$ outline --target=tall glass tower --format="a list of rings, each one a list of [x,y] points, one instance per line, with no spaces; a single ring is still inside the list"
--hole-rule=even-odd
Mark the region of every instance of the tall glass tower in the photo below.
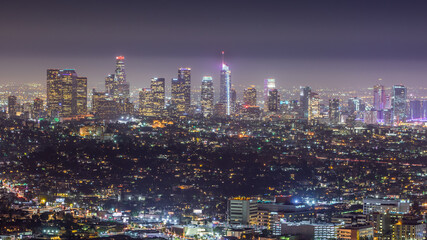
[[[275,79],[271,78],[264,80],[264,111],[269,111],[269,92],[272,90],[276,89]]]
[[[300,89],[300,113],[302,118],[304,119],[308,119],[309,111],[309,101],[311,94],[311,88],[307,86],[305,87],[301,86]]]
[[[392,91],[392,104],[393,124],[397,124],[400,122],[404,122],[406,119],[406,107],[407,89],[405,86],[401,85],[394,85]]]
[[[164,112],[165,106],[165,79],[163,78],[152,78],[151,81],[151,88],[153,104],[153,113],[158,117],[162,116]]]
[[[385,109],[386,101],[386,96],[384,86],[380,85],[375,85],[374,88],[374,99],[373,106],[375,110],[383,110]]]
[[[189,114],[191,103],[191,68],[179,68],[178,71],[178,80],[182,85],[182,89],[181,89],[183,93],[185,109],[185,113]]]
[[[229,67],[224,61],[224,51],[222,51],[222,63],[220,81],[220,97],[219,102],[223,104],[224,104],[225,108],[226,115],[231,115],[232,110],[231,97],[231,72]]]
[[[214,92],[212,77],[210,76],[203,76],[201,87],[201,110],[204,117],[208,117],[212,115],[213,113]]]
[[[126,76],[124,62],[125,59],[124,56],[117,56],[116,59],[116,67],[114,77],[114,84],[113,88],[115,88],[113,91],[113,97],[117,99],[129,99],[130,95],[129,90],[129,85],[126,80]]]

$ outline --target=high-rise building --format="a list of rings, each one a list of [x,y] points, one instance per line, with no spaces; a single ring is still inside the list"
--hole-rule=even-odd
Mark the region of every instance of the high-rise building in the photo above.
[[[75,96],[75,92],[77,77],[77,75],[74,69],[64,69],[59,71],[58,78],[60,82],[58,83],[62,86],[60,87],[61,95],[61,99],[60,103],[61,109],[59,114],[58,117],[70,117],[75,114],[75,107],[76,101]]]
[[[173,110],[172,115],[176,116],[180,116],[184,115],[186,111],[185,100],[185,83],[183,79],[173,78],[172,80],[171,87],[172,85],[171,94],[171,100],[172,108]]]
[[[302,118],[307,119],[308,119],[309,105],[309,101],[311,94],[311,88],[307,86],[305,87],[300,87],[300,113]]]
[[[126,79],[125,66],[124,62],[125,58],[124,56],[117,56],[116,59],[116,64],[115,73],[113,74],[109,74],[105,79],[105,85],[106,91],[109,96],[111,99],[121,103],[122,104],[124,104],[125,100],[125,99],[129,99],[130,95],[129,84]]]
[[[41,117],[43,112],[43,100],[39,98],[35,98],[37,99],[34,99],[33,106],[33,110],[32,117],[35,119],[37,119]]]
[[[384,86],[380,85],[375,85],[373,89],[373,110],[375,110],[376,111],[378,120],[382,121],[384,117],[384,109],[386,109],[387,103],[387,97],[386,95]]]
[[[219,102],[223,104],[225,108],[226,115],[230,116],[232,112],[231,93],[231,72],[229,67],[224,61],[224,51],[222,51],[222,62],[220,78],[220,95]]]
[[[106,93],[107,93],[113,96],[115,89],[117,89],[117,82],[115,82],[115,74],[109,74],[105,79],[105,83]]]
[[[74,113],[76,115],[83,115],[87,114],[87,78],[85,77],[77,77],[76,79],[76,83],[74,89],[75,108]]]
[[[120,99],[129,99],[130,95],[129,88],[129,83],[127,82],[125,70],[124,61],[125,60],[124,56],[117,56],[116,59],[116,67],[114,77],[115,77],[115,81],[117,84],[117,88],[115,91],[115,96],[119,98]]]
[[[214,94],[213,81],[211,76],[203,76],[201,87],[201,110],[204,117],[208,117],[212,115],[213,114],[214,106]]]
[[[231,89],[231,113],[229,114],[233,114],[236,113],[237,103],[237,93],[235,89]]]
[[[400,122],[405,122],[406,120],[406,108],[407,90],[405,86],[401,85],[394,85],[392,89],[392,104],[393,124],[397,124]]]
[[[165,108],[165,79],[163,78],[152,78],[151,81],[151,90],[152,98],[153,104],[152,102],[153,108],[153,114],[158,117],[162,116],[164,114]]]
[[[141,115],[150,117],[155,116],[154,109],[153,93],[151,88],[143,88],[139,93],[139,110]]]
[[[427,100],[423,100],[422,103],[422,119],[427,120]]]
[[[268,110],[269,108],[268,104],[269,100],[269,91],[273,89],[276,89],[275,79],[271,78],[264,80],[264,111],[270,111]]]
[[[355,114],[353,113],[363,111],[365,110],[365,106],[360,98],[356,97],[353,97],[348,99],[348,110],[350,114]]]
[[[329,99],[329,119],[330,123],[335,124],[337,124],[338,123],[340,118],[339,105],[339,99]]]
[[[178,79],[181,84],[182,89],[183,93],[184,105],[185,107],[184,112],[189,115],[191,103],[191,68],[179,68],[178,71]]]
[[[310,94],[308,104],[308,120],[310,121],[315,119],[320,118],[320,99],[318,94],[310,91]]]
[[[50,117],[69,117],[81,114],[86,114],[87,110],[87,78],[83,77],[78,77],[74,69],[47,69],[47,99],[48,113]]]
[[[422,102],[419,100],[414,100],[410,101],[410,109],[408,118],[412,120],[418,120],[422,118],[423,112]]]
[[[279,103],[280,103],[278,91],[277,89],[268,89],[267,107],[267,111],[270,112],[277,112],[279,109]]]
[[[108,96],[107,92],[98,92],[94,89],[93,88],[92,95],[92,107],[91,111],[95,114],[99,111],[100,106],[100,102],[107,99],[107,95]]]
[[[244,99],[244,105],[247,106],[257,106],[257,92],[255,88],[254,87],[250,87],[244,90],[244,92],[243,101]]]
[[[18,106],[17,101],[17,97],[15,96],[9,96],[8,99],[8,111],[9,117],[13,118],[14,117],[16,116],[17,112],[17,108]]]
[[[48,69],[47,72],[47,107],[48,115],[51,116],[58,116],[59,113],[61,108],[60,102],[61,100],[61,87],[62,85],[58,77],[59,71],[59,69]]]
[[[384,86],[380,85],[376,85],[375,84],[373,93],[374,97],[373,104],[374,110],[380,111],[378,110],[384,110],[386,106],[386,95]]]

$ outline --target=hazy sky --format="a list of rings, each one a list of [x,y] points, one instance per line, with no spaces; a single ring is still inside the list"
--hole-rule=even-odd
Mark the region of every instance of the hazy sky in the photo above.
[[[241,85],[262,84],[264,78],[275,77],[280,87],[310,85],[314,87],[365,87],[373,85],[378,78],[383,78],[386,85],[401,83],[411,86],[427,86],[427,1],[300,1],[236,1],[184,1],[119,1],[99,0],[71,1],[3,1],[0,5],[0,83],[23,82],[45,82],[47,68],[75,68],[79,75],[87,76],[90,85],[102,84],[106,75],[114,71],[115,55],[126,56],[126,70],[131,86],[148,87],[150,77],[165,77],[168,81],[177,74],[177,67],[192,67],[192,86],[199,86],[202,75],[212,75],[218,84],[219,74],[220,51],[224,50],[232,72],[232,82]]]

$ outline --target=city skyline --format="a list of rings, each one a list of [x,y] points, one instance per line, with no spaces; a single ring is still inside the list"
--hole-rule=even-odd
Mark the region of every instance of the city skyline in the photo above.
[[[116,12],[112,1],[91,1],[84,4],[85,11],[80,11],[83,5],[78,1],[70,5],[56,1],[43,8],[34,3],[17,1],[17,3],[7,2],[0,11],[3,25],[1,35],[4,42],[0,67],[3,74],[0,83],[19,82],[43,82],[45,68],[67,68],[78,69],[94,85],[102,83],[104,77],[109,71],[111,56],[127,56],[127,75],[130,85],[141,88],[148,86],[152,77],[173,77],[176,68],[183,66],[192,67],[193,79],[201,79],[205,75],[211,75],[214,80],[219,79],[218,52],[224,50],[227,55],[227,61],[233,71],[233,83],[237,85],[253,85],[266,78],[276,78],[278,87],[306,85],[317,87],[344,87],[355,82],[367,87],[378,78],[382,78],[386,85],[403,84],[410,86],[425,86],[427,55],[423,43],[427,38],[421,24],[427,17],[421,14],[427,4],[417,1],[410,5],[404,5],[395,1],[368,3],[340,3],[328,1],[306,5],[302,3],[279,3],[272,1],[261,3],[235,1],[222,10],[219,4],[203,4],[192,1],[185,1],[181,4],[169,2],[164,4],[129,2],[118,7]],[[58,10],[65,7],[80,14],[54,22],[49,19],[60,17]],[[61,34],[51,35],[48,29],[71,29],[75,32],[66,40]],[[23,40],[24,33],[30,33],[34,41],[30,44]],[[185,14],[185,18],[176,18],[176,11]],[[221,10],[221,18],[214,17],[213,12]],[[112,30],[121,32],[111,37],[107,37]],[[26,7],[20,11],[13,11],[22,7],[24,2]],[[183,31],[183,35],[177,40],[176,35]],[[220,30],[227,34],[212,34]],[[104,16],[114,16],[110,20]],[[334,8],[327,7],[334,3]],[[189,26],[183,30],[181,26]],[[161,17],[155,18],[156,13]]]
[[[3,2],[0,9],[0,213],[0,239],[133,240],[427,240],[427,31],[427,2],[416,0],[341,1],[337,0],[264,1],[238,0],[229,1],[171,0],[144,1],[130,0],[56,0],[34,1],[17,0]]]

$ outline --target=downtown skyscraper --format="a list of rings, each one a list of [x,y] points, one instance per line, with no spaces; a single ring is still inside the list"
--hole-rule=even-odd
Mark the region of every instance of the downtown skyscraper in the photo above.
[[[406,114],[407,104],[406,102],[407,98],[407,89],[405,86],[401,85],[394,85],[392,89],[392,117],[393,125],[397,125],[401,122],[405,122],[406,118]]]
[[[213,81],[211,76],[203,76],[201,87],[201,100],[200,98],[201,106],[201,111],[204,117],[207,117],[212,116],[214,107],[214,94]]]
[[[275,89],[270,89],[268,90],[267,107],[267,111],[270,112],[277,112],[279,109],[280,102],[280,98],[278,90],[274,88]]]
[[[253,87],[248,87],[250,88],[246,88],[244,91],[243,99],[245,107],[246,106],[256,106],[257,104],[257,92],[255,88]]]
[[[374,98],[373,102],[373,106],[375,110],[379,111],[380,110],[384,110],[386,106],[386,96],[385,89],[383,85],[375,85],[373,91]]]
[[[311,88],[307,86],[306,87],[302,87],[301,85],[300,90],[300,112],[301,118],[306,119],[308,119],[309,111],[309,102],[311,94]]]
[[[143,88],[139,93],[139,111],[141,115],[147,117],[151,117],[155,116],[154,109],[154,104],[152,90],[151,88]]]
[[[125,99],[129,99],[130,95],[129,84],[126,79],[125,66],[124,62],[125,58],[124,56],[117,56],[116,59],[116,64],[115,73],[113,74],[109,74],[105,79],[105,85],[107,93],[109,96],[111,98],[122,103],[123,103]]]
[[[171,87],[171,115],[178,117],[189,114],[191,103],[191,68],[178,68],[178,78],[172,78]]]
[[[340,104],[340,100],[338,99],[329,99],[329,110],[328,114],[329,116],[329,120],[331,124],[336,124],[339,122],[340,118],[340,110],[339,112]]]
[[[83,77],[78,77],[74,69],[47,69],[47,99],[48,115],[51,117],[69,117],[86,114],[87,110],[87,78]]]
[[[373,110],[377,111],[377,118],[382,121],[384,117],[384,110],[386,109],[387,97],[385,91],[385,89],[383,85],[377,84],[379,85],[375,85],[373,91]]]
[[[269,91],[275,89],[276,89],[275,79],[271,78],[269,78],[264,80],[264,111],[268,111],[269,107],[268,105],[269,103]]]
[[[17,112],[17,105],[18,105],[17,101],[17,97],[12,95],[8,97],[8,113],[10,118],[12,118],[16,116]]]
[[[151,81],[151,90],[152,98],[153,114],[158,117],[162,116],[164,114],[165,106],[165,79],[163,78],[152,78]]]
[[[224,61],[224,51],[222,51],[222,60],[220,78],[220,94],[219,103],[223,104],[225,108],[225,112],[227,116],[231,115],[232,111],[231,86],[231,73],[230,68]]]
[[[171,91],[172,115],[177,116],[188,115],[190,111],[191,101],[191,68],[178,68],[178,78],[173,78],[171,83],[172,89]]]

